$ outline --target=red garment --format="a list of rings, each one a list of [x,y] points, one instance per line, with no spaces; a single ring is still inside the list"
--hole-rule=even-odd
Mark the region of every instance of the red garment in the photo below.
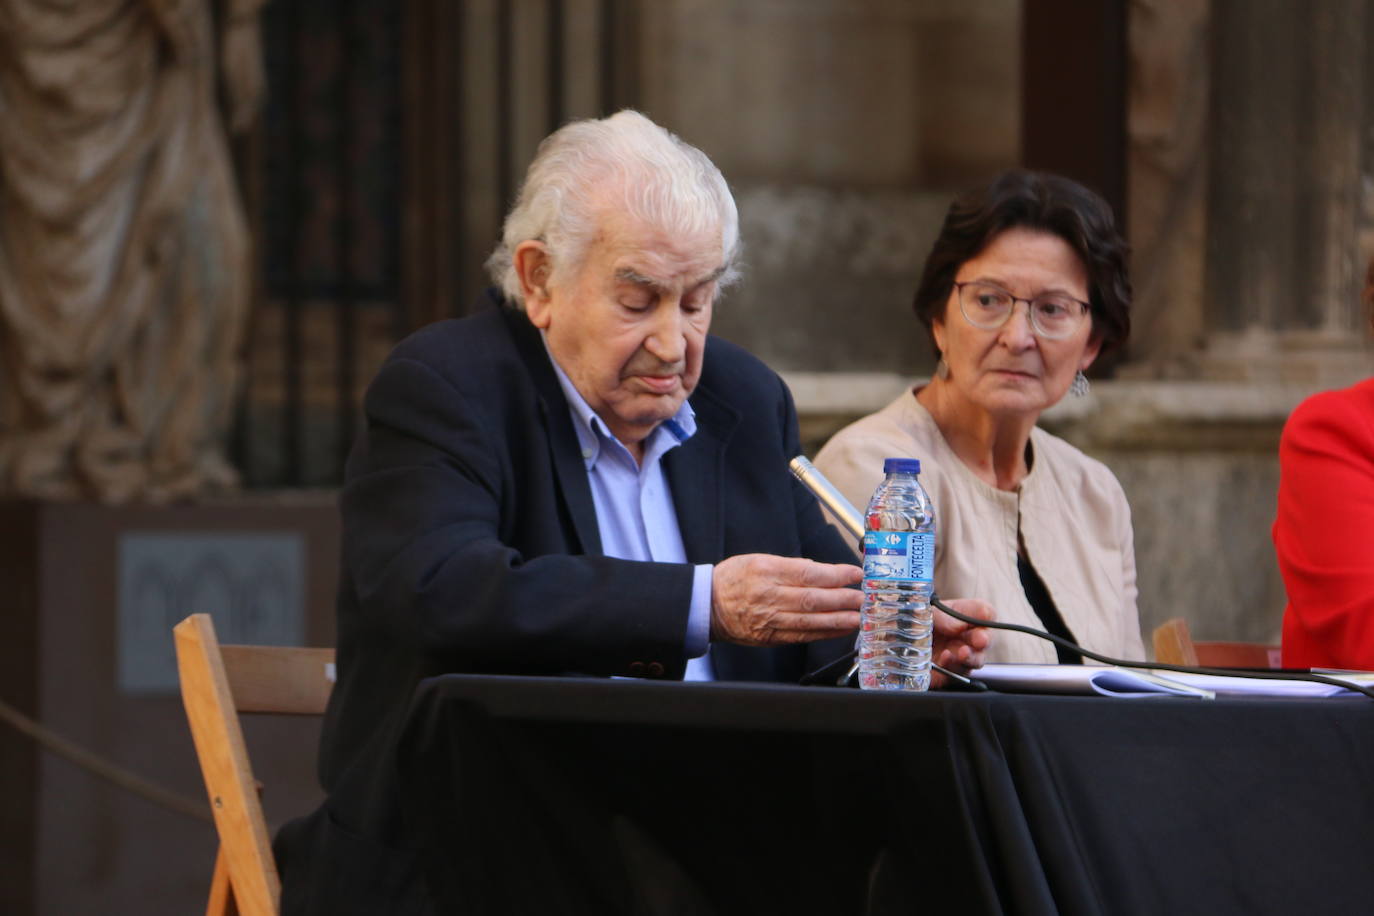
[[[1272,533],[1289,603],[1283,621],[1282,664],[1293,667],[1329,667],[1374,670],[1374,381],[1373,377],[1347,389],[1316,394],[1295,408],[1284,428],[1279,449],[1280,471],[1277,514]]]

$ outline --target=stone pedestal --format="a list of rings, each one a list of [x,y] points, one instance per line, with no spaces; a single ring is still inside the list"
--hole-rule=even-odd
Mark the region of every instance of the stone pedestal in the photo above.
[[[1097,381],[1088,397],[1066,399],[1042,417],[1042,425],[1107,464],[1121,483],[1131,506],[1135,541],[1141,627],[1148,648],[1151,630],[1170,617],[1187,618],[1196,638],[1277,642],[1286,598],[1270,539],[1278,482],[1277,443],[1287,415],[1309,390],[1302,384],[1191,381]]]
[[[23,504],[0,505],[0,559],[8,604],[0,620],[0,681],[5,699],[53,731],[146,779],[201,803],[207,799],[175,681],[170,624],[199,609],[211,612],[226,642],[246,641],[259,632],[293,630],[305,644],[332,645],[338,540],[333,496],[308,495],[279,500],[263,497],[206,505],[158,508]],[[204,908],[217,843],[213,824],[162,809],[42,750],[6,726],[0,729],[0,832],[6,839],[6,855],[0,859],[0,910],[8,914],[49,913],[196,912]],[[318,722],[286,717],[256,717],[245,730],[272,826],[319,804],[315,767]]]
[[[1088,397],[1067,398],[1043,416],[1040,424],[1108,465],[1122,484],[1133,513],[1141,625],[1147,646],[1152,628],[1170,617],[1185,616],[1197,638],[1277,642],[1285,595],[1270,540],[1278,482],[1277,443],[1288,413],[1310,391],[1306,384],[1282,383],[1123,380],[1094,382]],[[887,404],[899,392],[924,380],[884,374],[789,373],[785,377],[799,404],[804,447],[812,455],[828,437],[848,423]]]

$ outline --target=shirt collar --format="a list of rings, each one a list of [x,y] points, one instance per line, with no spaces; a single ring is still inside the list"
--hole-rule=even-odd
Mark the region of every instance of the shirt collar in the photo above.
[[[541,340],[569,406],[583,459],[587,468],[592,468],[599,457],[603,440],[623,446],[589,405],[554,357],[548,345],[545,330],[539,329]],[[673,446],[684,442],[695,434],[697,428],[693,408],[685,399],[678,411],[654,429],[645,443],[645,455],[661,454]],[[672,436],[672,440],[663,447],[655,449],[656,441],[664,435]]]

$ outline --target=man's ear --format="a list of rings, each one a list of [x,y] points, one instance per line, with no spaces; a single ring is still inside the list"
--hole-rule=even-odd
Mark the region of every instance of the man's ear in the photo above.
[[[534,240],[526,240],[518,245],[512,255],[514,268],[519,280],[525,304],[525,310],[531,322],[538,328],[545,329],[549,326],[551,299],[549,281],[552,271],[552,262],[544,243]]]

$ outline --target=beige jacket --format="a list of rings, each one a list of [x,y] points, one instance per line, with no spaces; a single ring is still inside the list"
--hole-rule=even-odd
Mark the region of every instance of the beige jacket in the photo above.
[[[881,478],[886,457],[914,457],[922,460],[921,481],[935,506],[937,533],[935,589],[942,598],[967,597],[989,601],[1002,621],[1042,627],[1023,591],[1017,571],[1017,534],[1019,525],[1028,556],[1078,644],[1113,657],[1145,659],[1136,605],[1137,591],[1130,510],[1121,486],[1108,468],[1062,440],[1036,427],[1031,434],[1033,466],[1015,492],[1001,491],[983,482],[952,452],[928,411],[908,391],[883,409],[848,426],[830,440],[815,459],[816,466],[862,512]],[[1053,644],[1025,634],[997,630],[986,660],[993,662],[1056,662]]]

